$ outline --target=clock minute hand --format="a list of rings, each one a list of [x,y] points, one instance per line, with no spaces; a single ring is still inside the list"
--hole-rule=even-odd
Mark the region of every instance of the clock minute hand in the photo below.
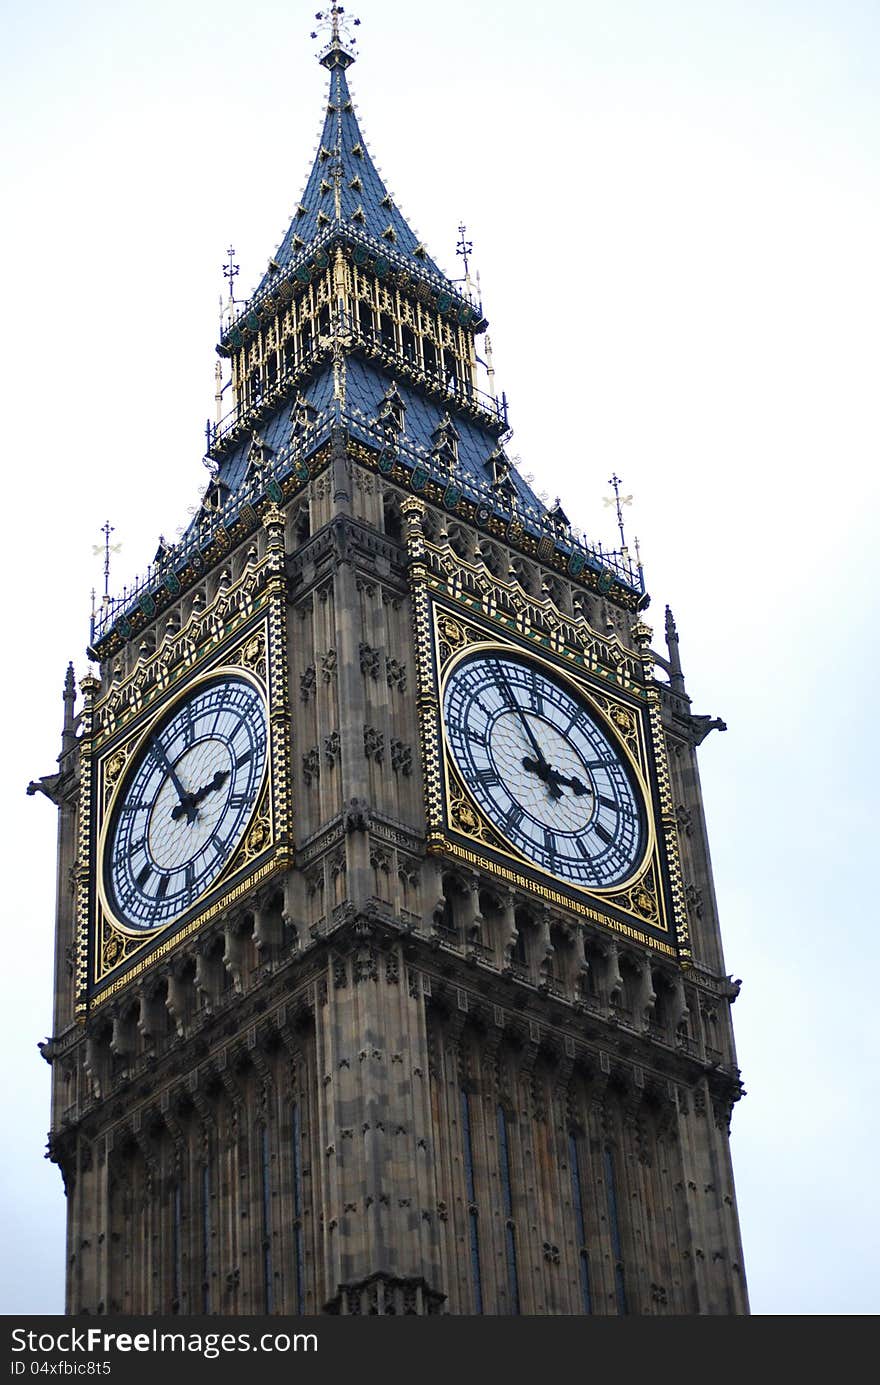
[[[517,713],[521,721],[536,756],[537,762],[535,770],[543,780],[547,777],[550,768],[543,754],[523,709],[516,698],[510,686],[502,665],[498,662],[497,666],[500,680],[506,691],[509,702]]]
[[[178,807],[186,812],[188,822],[193,822],[197,815],[195,808],[191,803],[191,797],[184,789],[181,782],[167,756],[163,747],[156,737],[152,737],[150,743],[154,754],[168,774],[181,802],[172,812],[172,816],[179,816]]]

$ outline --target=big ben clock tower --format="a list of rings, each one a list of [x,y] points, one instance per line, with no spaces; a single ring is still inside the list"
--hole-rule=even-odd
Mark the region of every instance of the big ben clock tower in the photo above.
[[[96,623],[80,700],[68,675],[59,773],[39,782],[61,814],[54,1034],[43,1050],[54,1071],[50,1151],[64,1178],[68,1210],[67,1312],[109,1314],[740,1314],[748,1311],[728,1138],[731,1109],[741,1093],[729,1012],[737,987],[724,972],[695,752],[713,722],[690,712],[670,613],[663,656],[653,651],[640,570],[574,535],[560,502],[546,509],[507,458],[507,404],[479,388],[476,344],[487,325],[480,302],[439,270],[388,194],[361,135],[348,86],[352,49],[336,5],[328,13],[326,116],[316,159],[289,230],[252,297],[231,312],[218,347],[233,405],[209,436],[210,482],[191,526]]]

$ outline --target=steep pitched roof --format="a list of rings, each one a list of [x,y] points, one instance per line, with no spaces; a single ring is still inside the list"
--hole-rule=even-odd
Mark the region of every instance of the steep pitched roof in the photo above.
[[[283,270],[331,225],[360,231],[374,241],[378,252],[391,250],[411,261],[413,267],[429,271],[432,275],[445,278],[394,203],[370,155],[358,123],[345,71],[354,59],[337,44],[321,60],[331,73],[325,120],[311,173],[292,221],[274,259],[274,265]],[[263,278],[256,292],[268,286],[277,270],[273,267]]]

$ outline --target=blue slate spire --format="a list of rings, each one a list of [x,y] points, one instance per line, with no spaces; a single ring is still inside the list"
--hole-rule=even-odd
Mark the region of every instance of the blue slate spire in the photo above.
[[[329,90],[318,151],[291,224],[259,285],[246,302],[235,302],[216,350],[230,364],[229,412],[207,425],[207,458],[212,474],[194,516],[177,545],[162,546],[146,576],[108,605],[94,625],[96,658],[121,645],[255,526],[263,507],[292,499],[328,461],[331,443],[343,441],[361,465],[374,468],[396,488],[413,491],[464,522],[503,538],[513,549],[632,602],[640,596],[641,578],[626,556],[590,548],[573,531],[560,503],[548,510],[505,451],[510,437],[506,400],[479,388],[477,339],[489,325],[466,283],[450,281],[435,264],[395,205],[367,149],[351,100],[346,71],[355,59],[340,37],[342,7],[335,4],[319,19],[333,31],[320,60],[329,73]]]
[[[263,278],[256,294],[269,285],[274,274],[306,254],[317,240],[324,241],[328,232],[357,229],[373,242],[376,253],[390,252],[409,260],[413,269],[426,271],[440,279],[444,277],[394,203],[368,151],[354,109],[346,72],[355,59],[336,39],[320,60],[331,74],[325,120],[312,170],[288,231],[274,257],[273,268]]]

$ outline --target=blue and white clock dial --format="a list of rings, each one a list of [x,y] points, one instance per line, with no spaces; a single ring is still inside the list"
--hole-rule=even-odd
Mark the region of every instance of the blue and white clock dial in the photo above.
[[[112,913],[121,924],[143,931],[164,927],[184,914],[214,884],[240,843],[257,802],[267,760],[267,725],[264,699],[256,687],[245,679],[231,675],[205,682],[180,701],[149,733],[121,788],[108,833],[105,857],[105,886]]]
[[[555,876],[587,888],[611,888],[633,875],[646,850],[647,831],[643,797],[626,757],[602,726],[588,702],[566,683],[526,659],[507,654],[478,652],[458,663],[449,676],[443,693],[443,716],[448,746],[466,787],[485,816],[522,855]]]

